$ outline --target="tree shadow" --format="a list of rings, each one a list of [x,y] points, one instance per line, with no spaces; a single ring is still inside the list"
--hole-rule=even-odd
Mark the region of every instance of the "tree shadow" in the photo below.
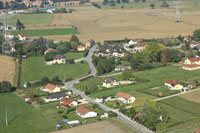
[[[13,119],[8,122],[8,126],[9,125],[16,119],[17,119],[18,116],[15,116]]]

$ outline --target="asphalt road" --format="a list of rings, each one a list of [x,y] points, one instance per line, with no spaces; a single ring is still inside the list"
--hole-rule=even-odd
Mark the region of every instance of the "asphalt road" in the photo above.
[[[65,83],[65,88],[69,90],[73,91],[73,93],[74,93],[81,96],[81,97],[85,99],[89,102],[95,104],[96,104],[101,108],[106,111],[112,111],[116,113],[117,113],[119,119],[130,125],[138,130],[143,133],[152,133],[152,131],[151,131],[142,125],[138,123],[137,122],[132,120],[126,116],[116,110],[114,110],[98,102],[97,102],[93,99],[92,99],[86,95],[82,92],[74,88],[73,87],[74,84],[79,82],[81,80],[91,76],[96,76],[96,69],[92,63],[91,58],[93,54],[97,47],[97,45],[94,45],[90,50],[86,58],[86,60],[90,68],[90,74],[84,77],[70,81],[70,82]]]

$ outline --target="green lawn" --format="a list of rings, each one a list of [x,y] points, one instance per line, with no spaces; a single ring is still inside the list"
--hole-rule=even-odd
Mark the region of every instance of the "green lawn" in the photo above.
[[[65,35],[74,34],[78,34],[80,33],[76,30],[72,28],[65,28],[63,29],[48,29],[36,30],[32,30],[16,31],[11,31],[14,35],[18,35],[19,33],[23,33],[27,36],[45,36],[60,35]]]
[[[22,23],[26,25],[27,24],[51,24],[52,18],[53,18],[53,14],[16,14],[14,15],[10,15],[7,17],[7,21],[9,25],[16,25],[17,20],[19,19]]]
[[[31,57],[22,61],[21,72],[21,80],[20,82],[22,86],[24,82],[39,80],[46,76],[50,78],[51,79],[56,76],[59,76],[60,79],[67,79],[72,78],[74,79],[88,74],[89,70],[88,64],[84,63],[85,64],[57,64],[49,66],[48,67],[45,63],[44,57],[40,56],[38,57]]]
[[[15,94],[11,93],[6,96],[6,94],[0,94],[0,126],[0,132],[5,133],[30,133],[34,132],[41,133],[45,133],[49,131],[55,130],[55,124],[56,122],[52,120],[52,117],[45,116],[36,110],[34,110],[31,106],[27,104],[21,99],[17,96]],[[5,116],[4,114],[5,100],[7,101],[8,118],[8,122],[9,124],[6,128],[5,123]],[[45,114],[47,112],[43,113]]]
[[[171,117],[170,121],[167,126],[167,131],[169,130],[173,130],[185,128],[184,126],[179,126],[180,124],[182,125],[187,122],[189,123],[195,120],[196,120],[200,119],[199,117],[200,115],[200,111],[199,113],[200,108],[200,104],[195,102],[189,101],[180,97],[171,97],[173,98],[166,99],[158,102],[161,106],[165,107],[169,113],[170,119]],[[198,122],[200,121],[196,122],[196,126],[197,124],[199,125],[200,123]],[[191,126],[188,126],[188,128],[190,127],[191,129]],[[187,128],[184,130],[187,131]],[[193,129],[195,129],[194,127]]]
[[[66,53],[65,55],[67,59],[74,59],[74,60],[83,58],[83,52],[77,52],[73,53],[69,52],[71,53]]]

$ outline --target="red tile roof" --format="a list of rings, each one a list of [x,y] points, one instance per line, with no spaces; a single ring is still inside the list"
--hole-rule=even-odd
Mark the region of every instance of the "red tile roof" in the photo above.
[[[195,64],[185,64],[184,67],[189,68],[195,68],[200,66],[196,64]]]
[[[73,102],[74,101],[71,97],[67,99],[68,98],[64,97],[62,98],[60,103],[63,105],[67,106]]]
[[[189,58],[187,59],[191,62],[195,62],[200,61],[200,59],[196,57],[192,57],[194,58]]]
[[[26,34],[23,33],[19,34],[21,37],[25,37],[25,35]]]
[[[200,44],[200,42],[198,41],[192,41],[191,44],[197,44],[195,45]]]
[[[165,83],[177,85],[177,84],[181,84],[173,80],[166,80]]]
[[[84,115],[90,112],[94,112],[94,110],[89,108],[90,107],[82,106],[78,106],[80,107],[76,108],[76,111],[81,114]]]
[[[51,91],[52,91],[57,87],[54,85],[49,83],[49,84],[46,85],[45,88]]]
[[[58,50],[51,48],[49,48],[45,51],[48,52],[58,52]]]
[[[197,129],[193,132],[196,133],[200,133],[200,129]]]
[[[115,95],[118,97],[121,97],[127,100],[131,97],[133,97],[131,95],[123,92],[119,92]]]

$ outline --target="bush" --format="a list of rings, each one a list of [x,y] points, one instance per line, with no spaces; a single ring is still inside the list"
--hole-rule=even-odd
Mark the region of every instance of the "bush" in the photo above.
[[[58,110],[58,114],[61,114],[65,111],[62,110]]]
[[[117,117],[117,114],[115,112],[111,111],[109,111],[108,114],[109,117]]]
[[[65,114],[61,116],[63,117],[61,118],[67,119],[69,117]]]

